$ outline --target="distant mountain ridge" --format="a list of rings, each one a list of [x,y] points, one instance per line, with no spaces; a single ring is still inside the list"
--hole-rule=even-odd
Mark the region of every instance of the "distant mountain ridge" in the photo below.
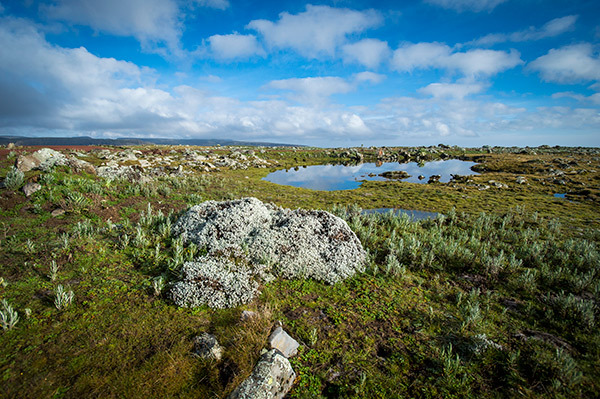
[[[299,146],[291,144],[260,142],[239,141],[224,139],[182,139],[152,138],[136,138],[98,139],[85,136],[77,137],[34,137],[12,136],[0,136],[0,145],[6,145],[10,143],[20,146],[51,146],[56,145],[63,146],[67,145],[82,146],[95,146],[108,145],[119,146],[142,145],[154,144],[161,145],[181,145],[204,146],[213,146],[217,145],[226,146],[260,146],[271,147],[280,146],[284,147]]]

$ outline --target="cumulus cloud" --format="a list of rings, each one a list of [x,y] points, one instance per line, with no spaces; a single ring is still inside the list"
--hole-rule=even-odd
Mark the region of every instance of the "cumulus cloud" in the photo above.
[[[580,102],[589,102],[595,104],[600,104],[600,93],[596,93],[588,96],[570,91],[568,92],[560,92],[552,94],[551,98],[555,99],[566,98],[570,98],[576,100]]]
[[[295,78],[272,81],[265,86],[268,88],[293,92],[292,98],[300,102],[311,104],[319,104],[324,101],[330,96],[334,94],[341,94],[351,92],[355,87],[344,79],[339,77],[311,77],[307,78]]]
[[[448,46],[443,43],[428,43],[406,44],[396,50],[393,56],[392,65],[395,70],[403,72],[410,72],[416,69],[423,69],[432,68],[457,70],[468,76],[475,76],[479,75],[490,76],[514,67],[522,63],[519,52],[514,50],[508,52],[483,49],[475,49],[464,52],[455,52]]]
[[[209,38],[210,48],[213,54],[216,58],[226,60],[239,58],[246,59],[255,56],[264,56],[265,53],[254,35],[243,35],[236,33],[232,34],[226,35],[214,35]]]
[[[474,12],[478,12],[485,11],[490,12],[496,7],[501,4],[507,0],[424,0],[428,3],[440,6],[447,9],[452,9],[459,12],[469,11]]]
[[[485,86],[480,83],[433,83],[419,90],[419,92],[438,98],[454,98],[461,99],[472,94],[477,94],[484,90]]]
[[[175,0],[105,0],[101,1],[91,0],[57,0],[54,4],[42,7],[44,14],[54,19],[65,21],[75,24],[89,26],[95,30],[121,36],[133,36],[147,49],[158,44],[164,44],[171,48],[177,48],[182,29],[179,6]]]
[[[274,22],[267,20],[253,20],[246,27],[260,33],[269,47],[283,49],[291,49],[306,57],[315,58],[324,55],[333,56],[337,48],[345,43],[349,34],[359,33],[380,24],[382,20],[381,14],[373,10],[360,11],[322,6],[307,5],[304,12],[298,14],[280,13],[278,21]]]
[[[499,33],[489,34],[467,44],[478,46],[484,46],[507,42],[520,42],[540,40],[545,38],[557,36],[569,31],[573,30],[578,17],[576,14],[554,19],[544,24],[541,28],[529,27],[528,29],[507,34]]]
[[[529,68],[540,72],[544,80],[562,83],[570,83],[582,81],[600,80],[600,59],[598,53],[591,44],[580,44],[567,46],[557,49],[552,49],[545,55],[538,58],[529,64]]]
[[[355,74],[354,79],[356,83],[368,82],[370,83],[377,84],[382,82],[386,77],[385,75],[375,73],[368,71],[364,71],[366,72],[362,72]]]
[[[375,39],[364,39],[355,43],[344,45],[342,48],[344,60],[346,62],[356,62],[368,68],[376,68],[385,60],[390,56],[391,52],[387,42]]]

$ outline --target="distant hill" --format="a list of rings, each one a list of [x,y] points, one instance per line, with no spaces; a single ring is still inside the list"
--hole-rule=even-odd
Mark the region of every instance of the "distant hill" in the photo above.
[[[290,144],[259,142],[251,142],[220,139],[197,139],[133,138],[99,139],[84,136],[80,137],[33,137],[11,136],[0,136],[0,145],[7,145],[9,142],[19,146],[62,146],[66,145],[91,146],[111,145],[116,146],[145,145],[149,144],[168,145],[216,146],[214,145],[229,146],[264,146],[268,147],[283,146],[288,147],[297,145]]]

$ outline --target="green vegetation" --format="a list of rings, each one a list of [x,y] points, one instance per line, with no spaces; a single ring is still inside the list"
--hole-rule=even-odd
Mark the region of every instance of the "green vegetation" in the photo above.
[[[400,182],[365,182],[358,190],[321,192],[276,185],[260,179],[276,167],[222,168],[213,171],[159,176],[147,181],[110,180],[59,166],[46,173],[31,170],[15,188],[27,181],[37,181],[43,188],[28,198],[18,190],[0,190],[0,319],[0,376],[4,397],[225,397],[251,372],[277,320],[301,345],[298,356],[290,359],[298,377],[289,396],[294,398],[335,397],[597,397],[600,390],[600,334],[599,330],[600,262],[600,214],[597,194],[600,189],[600,161],[594,152],[547,148],[523,154],[518,151],[445,150],[448,154],[478,161],[482,175],[472,177],[473,183],[415,184]],[[334,286],[311,280],[278,280],[261,287],[261,296],[247,306],[222,310],[177,308],[165,295],[178,278],[183,263],[203,255],[203,250],[173,237],[171,231],[179,213],[190,205],[207,200],[224,200],[250,196],[285,207],[326,209],[345,220],[368,252],[367,271]],[[341,150],[263,148],[260,157],[287,167],[346,160]],[[225,351],[220,363],[191,356],[193,337],[207,331],[216,336]],[[439,218],[415,222],[396,213],[362,214],[361,209],[393,207],[441,212]],[[172,156],[174,168],[187,163],[182,148],[140,147],[146,159],[159,154]],[[0,177],[15,173],[7,154],[1,153]],[[507,184],[508,189],[481,189],[490,179]],[[243,309],[256,311],[258,316],[246,321],[239,320]],[[104,161],[92,151],[84,158],[97,166]],[[217,155],[231,154],[232,148],[206,149]],[[365,159],[375,158],[376,149],[363,149]],[[525,176],[527,184],[515,183],[516,176]],[[552,197],[557,192],[567,193],[566,199]],[[425,149],[420,149],[421,157],[433,156]]]

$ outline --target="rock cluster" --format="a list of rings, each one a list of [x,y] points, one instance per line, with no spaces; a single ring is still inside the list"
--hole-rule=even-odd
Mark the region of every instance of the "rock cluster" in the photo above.
[[[250,301],[255,293],[256,282],[267,282],[275,277],[290,278],[311,278],[333,284],[364,270],[365,251],[354,233],[343,220],[325,211],[290,210],[263,203],[255,198],[244,198],[239,200],[221,202],[209,201],[191,208],[181,216],[174,226],[173,233],[188,243],[192,242],[207,252],[207,256],[183,265],[184,279],[175,285],[172,291],[172,297],[179,306],[197,306],[204,304],[215,307],[227,307]],[[242,290],[247,290],[248,296],[242,295]],[[224,295],[215,295],[220,290]]]

